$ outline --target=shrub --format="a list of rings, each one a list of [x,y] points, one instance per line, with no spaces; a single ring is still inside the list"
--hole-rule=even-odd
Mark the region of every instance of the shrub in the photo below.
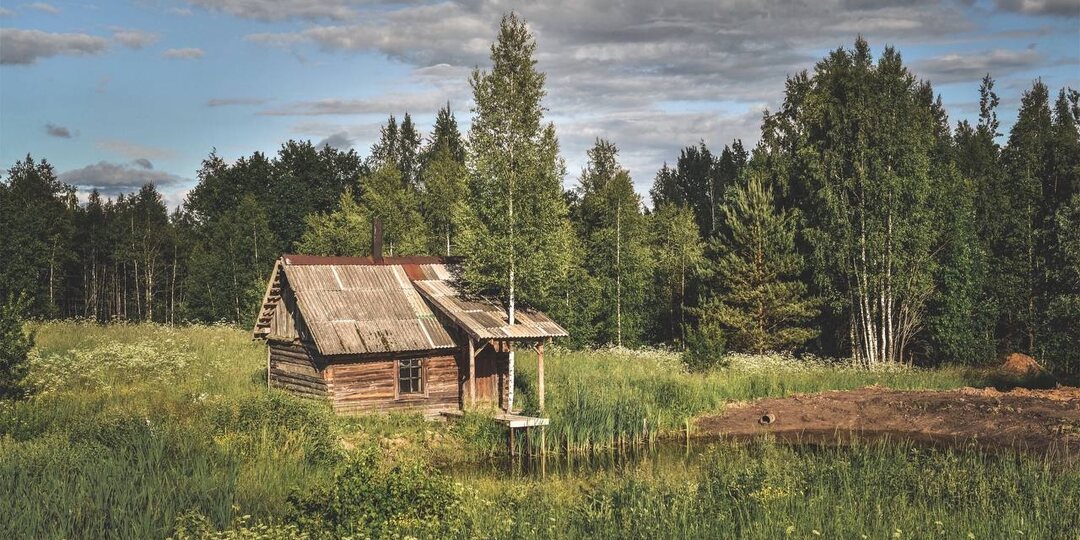
[[[461,535],[464,526],[459,495],[450,480],[442,474],[419,462],[398,463],[388,468],[380,465],[376,449],[370,447],[357,451],[331,482],[317,485],[302,492],[294,492],[289,498],[288,520],[316,538],[364,537],[379,538],[411,536],[425,538],[435,538]]]
[[[723,331],[717,322],[703,322],[699,327],[692,330],[687,334],[687,347],[682,356],[683,362],[690,371],[700,372],[725,365],[724,353],[726,346],[726,342]]]
[[[9,298],[4,305],[0,306],[0,399],[17,399],[26,394],[26,387],[24,382],[29,370],[28,355],[34,344],[34,336],[23,331],[24,324],[23,317],[26,301],[21,297],[17,299]]]

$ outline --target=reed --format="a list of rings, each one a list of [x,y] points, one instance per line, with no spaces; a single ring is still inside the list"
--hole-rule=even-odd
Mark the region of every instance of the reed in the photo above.
[[[547,431],[548,447],[557,451],[582,452],[615,448],[631,444],[649,444],[660,438],[684,435],[688,421],[700,415],[720,412],[726,402],[785,396],[796,393],[850,389],[873,385],[902,389],[943,389],[987,383],[982,373],[964,368],[925,369],[905,368],[871,371],[842,362],[816,359],[797,359],[781,355],[758,356],[738,355],[729,358],[728,366],[703,373],[687,373],[676,354],[670,352],[621,350],[573,351],[556,349],[545,357],[547,407],[543,414],[552,419]],[[535,394],[536,356],[523,352],[519,357],[517,383],[519,400],[526,410],[537,414]]]

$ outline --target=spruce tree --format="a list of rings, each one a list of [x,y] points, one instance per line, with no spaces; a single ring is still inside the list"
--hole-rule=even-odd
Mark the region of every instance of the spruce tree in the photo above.
[[[398,146],[399,151],[398,166],[404,182],[411,187],[415,189],[419,187],[419,181],[421,154],[421,136],[411,118],[410,114],[406,112],[400,127],[399,135],[400,139]]]
[[[713,264],[713,271],[724,288],[716,298],[697,311],[702,326],[709,327],[715,324],[724,329],[727,343],[737,349],[763,354],[767,351],[785,351],[799,348],[817,334],[805,324],[817,315],[815,303],[807,297],[807,286],[799,280],[804,267],[802,258],[795,250],[795,223],[792,214],[776,207],[772,188],[766,184],[761,173],[753,173],[744,185],[736,187],[721,212],[727,233],[719,238],[719,257]]]
[[[25,159],[17,161],[7,172],[7,177],[0,184],[0,228],[3,232],[3,238],[0,242],[0,299],[27,293],[29,314],[41,316],[57,316],[63,314],[64,300],[64,268],[73,254],[70,243],[73,234],[72,221],[77,206],[74,187],[65,184],[58,179],[51,164],[45,160],[36,161],[28,154]]]
[[[1001,285],[999,289],[1002,309],[999,330],[1002,352],[1023,351],[1035,355],[1038,321],[1040,312],[1039,286],[1044,279],[1047,223],[1052,215],[1044,196],[1051,179],[1047,167],[1050,162],[1052,124],[1048,88],[1040,80],[1023,94],[1017,120],[1010,131],[1007,145],[1001,157],[1008,190],[1007,205],[1000,217],[1004,222],[1003,239],[997,248],[996,267]]]
[[[534,56],[536,44],[524,21],[512,13],[503,17],[497,39],[491,48],[491,71],[474,70],[470,81],[474,96],[473,118],[469,134],[469,184],[468,211],[460,212],[458,217],[464,281],[471,290],[494,294],[506,302],[510,320],[515,321],[514,309],[518,301],[544,308],[555,305],[561,284],[568,276],[572,235],[562,190],[564,170],[553,125],[543,121],[544,74],[536,69]]]
[[[993,89],[995,81],[987,74],[980,86],[980,117],[975,127],[965,121],[960,122],[955,131],[955,161],[959,172],[971,186],[973,196],[974,230],[972,278],[979,289],[973,320],[973,325],[978,336],[974,349],[970,351],[966,359],[973,361],[986,361],[991,359],[998,350],[998,326],[1001,319],[1001,299],[1007,293],[1008,284],[998,269],[1002,267],[1001,252],[1007,223],[1011,216],[1005,215],[1011,199],[1000,161],[1000,148],[995,139],[1000,135],[996,109],[1000,101]]]
[[[425,153],[425,162],[433,158],[440,148],[445,147],[456,162],[464,164],[466,160],[466,154],[465,145],[455,117],[448,103],[438,111]]]

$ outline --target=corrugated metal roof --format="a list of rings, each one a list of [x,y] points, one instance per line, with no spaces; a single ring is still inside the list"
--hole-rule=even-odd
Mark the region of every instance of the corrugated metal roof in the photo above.
[[[529,339],[567,336],[568,332],[540,311],[526,309],[516,309],[515,314],[515,325],[509,325],[508,315],[503,307],[486,298],[467,298],[462,296],[452,284],[444,280],[418,280],[413,283],[417,290],[441,312],[452,320],[475,339]]]
[[[400,352],[456,347],[452,338],[414,288],[405,269],[400,265],[344,264],[290,264],[287,260],[283,267],[288,285],[294,292],[301,315],[320,353],[325,355]]]

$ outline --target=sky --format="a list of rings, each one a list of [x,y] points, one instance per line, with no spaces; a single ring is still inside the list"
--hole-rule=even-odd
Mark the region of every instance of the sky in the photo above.
[[[63,180],[86,192],[95,187],[111,197],[153,181],[171,205],[179,204],[194,184],[200,163],[212,151],[231,161],[259,150],[271,155],[288,139],[305,139],[367,154],[387,116],[408,113],[427,132],[438,108],[449,103],[464,132],[470,123],[470,71],[489,67],[489,49],[502,15],[513,10],[526,19],[538,42],[537,67],[547,74],[547,118],[555,123],[567,168],[566,187],[575,186],[588,149],[598,136],[615,142],[639,192],[646,195],[658,168],[677,159],[680,148],[703,141],[716,151],[737,137],[750,149],[759,138],[761,114],[782,102],[785,78],[807,69],[836,47],[851,47],[859,34],[867,38],[875,55],[893,45],[916,75],[933,83],[954,122],[977,117],[979,80],[988,72],[996,79],[1003,132],[1010,127],[1023,92],[1040,76],[1054,94],[1063,86],[1080,87],[1080,0],[905,0],[897,2],[882,0],[664,0],[445,1],[399,0],[165,0],[46,2],[0,1],[0,168],[5,170],[27,155],[49,159]]]

